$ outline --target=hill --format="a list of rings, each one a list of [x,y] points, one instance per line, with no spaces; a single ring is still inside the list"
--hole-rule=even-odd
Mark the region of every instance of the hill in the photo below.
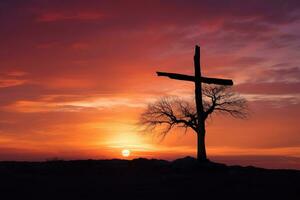
[[[0,162],[0,183],[1,199],[106,199],[186,199],[190,198],[197,199],[207,198],[214,199],[220,198],[225,199],[276,199],[280,198],[285,199],[299,199],[300,183],[300,171],[294,170],[274,170],[252,167],[228,166],[219,163],[209,162],[211,161],[198,163],[194,158],[188,157],[169,162],[164,160],[147,159],[121,160],[116,159],[110,160],[85,160],[63,161],[33,162]]]

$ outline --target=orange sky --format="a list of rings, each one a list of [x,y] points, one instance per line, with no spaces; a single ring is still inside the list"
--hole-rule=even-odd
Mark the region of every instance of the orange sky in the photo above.
[[[230,0],[221,2],[216,0],[206,1],[129,1],[85,1],[75,0],[71,2],[62,0],[40,1],[3,0],[0,4],[0,114],[0,160],[44,160],[56,157],[68,159],[121,157],[121,149],[131,149],[131,158],[140,157],[172,159],[188,155],[195,156],[196,150],[196,140],[193,131],[184,135],[181,130],[176,130],[161,142],[156,136],[140,134],[136,125],[137,119],[147,103],[166,95],[177,95],[188,97],[193,96],[193,86],[187,83],[156,77],[155,70],[192,74],[193,70],[193,52],[195,43],[201,45],[202,73],[207,76],[233,79],[235,84],[234,88],[250,101],[251,114],[249,120],[238,120],[217,116],[207,123],[207,148],[209,157],[228,156],[238,156],[238,160],[248,156],[278,156],[291,159],[300,157],[300,66],[299,52],[300,48],[300,3],[295,0],[246,1]],[[276,167],[276,162],[267,164],[262,161],[261,166]],[[281,167],[300,166],[300,161],[295,165],[280,165]]]

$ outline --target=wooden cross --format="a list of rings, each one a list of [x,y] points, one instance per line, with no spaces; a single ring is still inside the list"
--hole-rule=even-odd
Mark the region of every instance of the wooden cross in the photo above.
[[[225,79],[213,78],[204,77],[201,75],[200,58],[200,47],[196,45],[195,50],[194,61],[194,65],[195,75],[193,76],[181,74],[173,73],[161,72],[157,72],[158,77],[159,76],[166,76],[172,79],[187,81],[190,81],[195,83],[195,96],[197,115],[198,117],[197,121],[199,133],[197,130],[198,136],[198,153],[197,158],[204,159],[206,159],[206,152],[205,148],[200,148],[204,146],[205,146],[205,142],[204,138],[205,134],[205,127],[204,112],[203,108],[202,91],[202,85],[201,83],[213,84],[222,85],[233,85],[233,81],[229,79]]]

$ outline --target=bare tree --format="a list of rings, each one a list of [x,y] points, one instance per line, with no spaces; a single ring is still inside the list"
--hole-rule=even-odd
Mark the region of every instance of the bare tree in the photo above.
[[[150,132],[158,131],[161,135],[162,139],[175,127],[181,127],[185,129],[185,133],[190,128],[197,134],[199,142],[198,143],[198,154],[199,156],[199,151],[204,152],[204,158],[200,158],[206,160],[205,137],[205,127],[199,127],[196,107],[194,102],[190,102],[177,97],[165,97],[153,103],[150,103],[145,111],[141,114],[139,122],[145,131]],[[203,108],[202,116],[204,116],[204,125],[207,118],[213,114],[224,114],[236,118],[241,118],[243,119],[247,117],[247,103],[245,99],[234,92],[228,87],[224,86],[206,85],[202,88]]]

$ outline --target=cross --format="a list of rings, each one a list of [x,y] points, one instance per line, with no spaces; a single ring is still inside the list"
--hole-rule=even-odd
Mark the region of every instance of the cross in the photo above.
[[[198,118],[197,119],[198,128],[199,132],[197,130],[198,140],[198,153],[197,158],[200,159],[205,159],[206,161],[206,152],[205,148],[201,148],[205,146],[205,139],[204,141],[205,133],[205,122],[203,114],[204,114],[203,106],[202,93],[202,83],[212,84],[223,85],[233,85],[233,81],[229,79],[211,78],[202,76],[201,74],[200,59],[200,48],[197,44],[195,47],[194,64],[195,75],[193,76],[181,74],[173,73],[161,72],[157,72],[158,77],[159,76],[164,76],[168,77],[172,79],[194,82],[195,86],[195,93],[196,109]]]

